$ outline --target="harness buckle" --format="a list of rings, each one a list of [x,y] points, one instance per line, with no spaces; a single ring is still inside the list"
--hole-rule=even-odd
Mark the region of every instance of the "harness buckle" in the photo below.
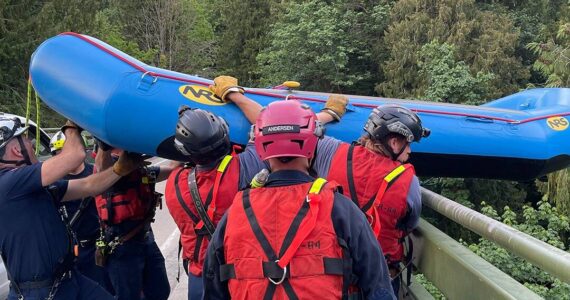
[[[278,281],[274,281],[272,278],[268,277],[268,280],[275,285],[279,285],[283,283],[286,277],[287,273],[287,267],[286,265],[283,269],[283,274],[280,280]],[[278,260],[274,261],[277,263],[280,261]]]

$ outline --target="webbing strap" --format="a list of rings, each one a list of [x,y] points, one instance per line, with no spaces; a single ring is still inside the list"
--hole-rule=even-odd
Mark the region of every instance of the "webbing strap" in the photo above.
[[[378,191],[376,195],[372,198],[362,207],[362,211],[371,219],[371,225],[374,233],[378,236],[381,230],[380,225],[380,221],[379,217],[378,212],[375,208],[381,204],[383,200],[385,193],[389,188],[395,181],[401,175],[412,165],[408,164],[404,164],[398,166],[387,174],[383,179],[381,183]]]
[[[213,195],[211,203],[206,203],[207,211],[204,217],[196,205],[196,207],[201,218],[200,222],[194,226],[198,229],[205,227],[208,231],[211,237],[215,229],[212,221],[216,210],[216,202],[220,184],[222,179],[229,164],[234,157],[230,155],[226,155],[222,160],[218,166],[217,171],[216,177],[211,192],[213,191]],[[193,193],[191,189],[191,194],[193,197],[195,204],[194,194],[196,194],[199,198],[199,193],[197,193],[197,185],[196,187],[196,191]],[[194,178],[195,180],[195,173]],[[201,207],[201,200],[200,205]]]
[[[284,253],[283,252],[285,244],[282,245],[281,254],[282,254],[277,264],[283,268],[288,265],[291,259],[307,236],[310,234],[315,227],[319,210],[319,206],[321,199],[319,194],[327,180],[319,178],[314,181],[309,190],[305,203],[308,202],[309,208],[309,216],[303,220],[298,229],[293,232],[294,228],[291,226],[290,231],[294,236],[293,240]]]
[[[353,166],[353,152],[355,145],[351,144],[349,147],[347,155],[347,176],[351,200],[358,206],[360,206],[359,203],[354,181]]]
[[[313,182],[301,207],[294,219],[287,232],[280,251],[280,258],[278,258],[262,230],[251,206],[250,197],[250,189],[245,190],[242,195],[242,199],[245,212],[251,227],[256,237],[267,257],[269,261],[273,261],[286,272],[285,269],[303,241],[310,233],[314,229],[319,209],[320,197],[319,193],[326,182],[325,179],[319,178]],[[298,299],[285,273],[281,282],[286,293],[290,299]],[[276,289],[276,285],[270,280],[263,299],[272,299]],[[308,212],[310,217],[305,218]]]
[[[190,192],[191,198],[198,214],[200,219],[200,221],[195,225],[195,229],[198,230],[205,228],[209,236],[211,237],[215,231],[215,227],[212,220],[208,215],[205,208],[200,195],[197,184],[196,175],[196,168],[193,168],[188,177],[188,184]],[[211,191],[214,189],[212,187]],[[208,205],[208,203],[205,204]]]
[[[408,164],[403,164],[405,165],[400,165],[394,169],[384,177],[379,189],[373,200],[368,202],[362,209],[367,214],[372,208],[381,204],[383,197],[385,193],[388,189],[403,172],[407,170],[411,166]]]
[[[187,167],[184,167],[179,170],[175,176],[175,183],[174,181],[176,196],[178,201],[186,213],[192,220],[195,224],[199,222],[199,217],[194,214],[189,208],[186,204],[182,196],[178,183],[181,172],[187,169]]]

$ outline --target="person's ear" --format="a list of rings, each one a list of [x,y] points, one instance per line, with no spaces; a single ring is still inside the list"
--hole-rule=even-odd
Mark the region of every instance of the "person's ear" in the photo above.
[[[392,151],[397,152],[398,146],[398,139],[395,137],[390,137],[388,140],[388,144],[391,148]]]
[[[22,150],[18,144],[13,142],[12,142],[8,145],[7,146],[7,152],[16,157],[23,157]]]

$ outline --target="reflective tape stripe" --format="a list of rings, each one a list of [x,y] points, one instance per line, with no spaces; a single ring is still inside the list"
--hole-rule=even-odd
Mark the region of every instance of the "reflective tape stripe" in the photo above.
[[[309,191],[309,194],[319,194],[322,189],[322,188],[327,182],[328,181],[322,178],[317,178],[313,183]]]
[[[233,157],[230,155],[226,155],[218,167],[217,171],[223,173],[226,169]]]
[[[384,177],[384,179],[386,182],[390,182],[396,177],[406,170],[406,168],[404,165],[400,165],[389,173],[389,174]]]

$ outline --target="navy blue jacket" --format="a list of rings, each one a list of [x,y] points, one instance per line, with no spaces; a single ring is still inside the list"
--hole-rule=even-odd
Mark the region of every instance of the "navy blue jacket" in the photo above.
[[[335,193],[334,201],[331,216],[337,236],[347,241],[353,263],[353,273],[358,277],[358,286],[363,292],[366,299],[395,299],[391,285],[387,266],[383,254],[375,237],[363,213],[354,203],[340,193]],[[205,262],[203,276],[205,293],[203,299],[230,299],[227,282],[220,282],[220,265],[225,264],[223,252],[223,243],[227,221],[227,213],[219,223],[209,245]],[[284,186],[301,184],[314,181],[312,177],[304,173],[296,171],[279,171],[271,174],[265,186]]]
[[[7,269],[13,280],[19,282],[51,279],[55,269],[58,265],[58,261],[68,253],[70,241],[67,231],[56,206],[67,190],[67,181],[59,181],[52,185],[56,192],[58,199],[53,199],[47,189],[42,186],[41,175],[41,169],[42,163],[37,163],[32,165],[15,168],[4,168],[0,170],[0,247]]]

